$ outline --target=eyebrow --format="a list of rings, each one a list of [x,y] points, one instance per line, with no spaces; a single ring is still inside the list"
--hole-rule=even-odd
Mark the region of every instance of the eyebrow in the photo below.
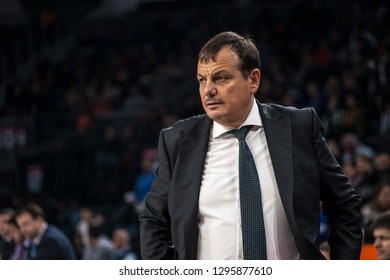
[[[227,70],[223,69],[219,70],[218,70],[211,75],[212,77],[223,74],[231,75],[231,72]],[[199,73],[197,73],[197,77],[205,77],[205,76]]]

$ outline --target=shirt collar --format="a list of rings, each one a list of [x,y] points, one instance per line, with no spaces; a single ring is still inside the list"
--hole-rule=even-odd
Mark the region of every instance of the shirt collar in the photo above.
[[[259,112],[258,106],[256,100],[255,100],[251,110],[248,116],[245,121],[241,124],[240,128],[247,125],[257,126],[261,127],[262,125],[262,121]],[[232,130],[233,129],[224,126],[213,120],[212,135],[213,138],[217,138],[227,132]]]

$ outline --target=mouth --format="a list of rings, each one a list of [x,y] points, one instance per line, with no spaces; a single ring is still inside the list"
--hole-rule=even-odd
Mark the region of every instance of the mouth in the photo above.
[[[223,102],[219,100],[206,100],[205,103],[206,107],[212,109],[222,104],[223,104]]]

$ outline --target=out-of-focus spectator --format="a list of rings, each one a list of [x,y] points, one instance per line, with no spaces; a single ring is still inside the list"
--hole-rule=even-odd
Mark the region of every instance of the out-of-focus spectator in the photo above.
[[[374,238],[374,245],[377,250],[378,258],[380,260],[390,260],[390,211],[388,211],[378,216],[374,221],[372,225],[372,230]]]
[[[349,161],[356,161],[358,155],[365,155],[372,158],[376,155],[373,149],[367,145],[366,145],[360,141],[359,137],[354,133],[353,132],[349,132],[342,135],[341,142],[341,147],[343,151],[342,154],[342,159],[341,157],[342,162]]]
[[[9,233],[14,243],[15,244],[14,249],[10,257],[11,260],[23,260],[26,258],[27,254],[27,249],[24,241],[25,241],[23,236],[18,227],[15,216],[13,216],[8,222],[9,229]]]
[[[322,116],[326,104],[324,95],[321,93],[319,85],[314,81],[312,81],[307,84],[306,88],[306,92],[308,99],[308,101],[306,105],[308,107],[312,107],[315,109],[319,116]]]
[[[356,188],[358,184],[359,184],[361,180],[361,176],[357,171],[355,163],[351,161],[345,161],[342,166],[344,172],[347,176],[350,184],[353,188]]]
[[[134,252],[131,245],[131,241],[129,233],[126,229],[122,228],[118,228],[113,231],[112,235],[112,239],[115,250],[113,255],[113,259],[124,260],[136,260],[137,256]]]
[[[365,242],[371,242],[372,234],[369,229],[373,221],[378,215],[382,213],[390,210],[390,181],[383,181],[377,185],[373,197],[370,202],[363,206],[362,209],[363,224],[365,231]]]
[[[87,207],[81,207],[79,211],[79,214],[80,218],[76,226],[74,238],[74,243],[76,252],[78,256],[78,258],[82,258],[83,254],[85,254],[85,252],[84,252],[89,245],[90,244],[89,239],[89,229],[93,216],[93,212],[91,208]]]
[[[10,258],[15,246],[14,242],[13,242],[9,227],[8,222],[12,217],[14,214],[14,210],[11,208],[5,208],[0,210],[0,260],[6,260]]]
[[[85,250],[85,254],[83,255],[83,259],[88,260],[109,260],[113,258],[114,251],[114,247],[112,242],[106,233],[105,225],[105,221],[93,220],[89,227],[89,243]]]
[[[360,177],[359,181],[355,187],[356,190],[360,196],[362,200],[362,206],[368,202],[372,199],[374,191],[375,186],[378,182],[378,174],[374,166],[373,158],[363,154],[359,154],[356,159],[356,170]]]
[[[146,195],[149,191],[153,181],[155,177],[155,166],[157,154],[157,149],[153,148],[149,148],[144,150],[143,150],[139,164],[140,168],[140,173],[136,177],[134,183],[134,187],[129,191],[125,192],[123,196],[123,200],[115,209],[111,218],[112,221],[118,224],[124,223],[133,224],[138,222],[138,214],[142,210],[144,206],[144,202]]]
[[[379,179],[380,180],[390,180],[390,154],[386,152],[382,152],[377,154],[374,160],[374,165],[378,173]]]
[[[351,93],[347,93],[345,97],[345,110],[344,108],[342,123],[344,131],[352,131],[355,133],[360,137],[364,136],[365,123],[364,120],[364,112],[355,95],[355,94]]]
[[[150,148],[143,151],[140,164],[141,170],[140,174],[136,178],[134,188],[134,190],[125,194],[124,198],[127,203],[133,206],[137,213],[141,211],[143,207],[145,198],[149,191],[155,177],[155,166],[157,154],[157,150],[154,148]]]
[[[24,238],[28,240],[29,244],[28,250],[26,258],[33,260],[69,260],[76,259],[76,257],[72,244],[64,233],[59,229],[56,226],[48,224],[45,219],[45,214],[40,206],[31,203],[24,206],[16,212],[16,220],[19,228]]]
[[[334,139],[339,139],[343,132],[342,124],[341,124],[343,116],[343,109],[340,103],[340,98],[339,94],[331,93],[328,97],[326,104],[326,109],[321,118],[324,128],[324,135],[329,139],[336,138]]]

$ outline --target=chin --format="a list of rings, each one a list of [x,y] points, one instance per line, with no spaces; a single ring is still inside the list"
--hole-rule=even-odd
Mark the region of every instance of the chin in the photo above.
[[[219,122],[217,123],[221,123],[223,119],[221,116],[217,116],[212,114],[208,114],[208,115],[210,118],[211,119],[214,121]]]

